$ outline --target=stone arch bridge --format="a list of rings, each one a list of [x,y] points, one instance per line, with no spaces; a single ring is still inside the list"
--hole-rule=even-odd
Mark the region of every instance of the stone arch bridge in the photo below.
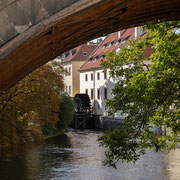
[[[145,24],[154,23],[159,21],[176,20],[180,19],[180,0],[0,0],[0,91],[4,91],[11,87],[33,70],[56,57],[60,54],[83,43],[103,35],[126,28]]]

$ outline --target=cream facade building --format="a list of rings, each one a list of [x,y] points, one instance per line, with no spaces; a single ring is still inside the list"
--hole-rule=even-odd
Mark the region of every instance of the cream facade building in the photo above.
[[[79,71],[80,67],[84,64],[85,60],[88,59],[89,55],[96,49],[97,45],[98,44],[88,43],[87,43],[80,46],[62,54],[62,55],[57,58],[57,61],[59,61],[66,72],[63,74],[64,78],[65,90],[71,97],[73,97],[78,93],[80,93],[80,75]]]

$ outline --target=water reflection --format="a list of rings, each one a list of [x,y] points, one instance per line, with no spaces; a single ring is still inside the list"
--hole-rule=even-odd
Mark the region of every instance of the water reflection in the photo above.
[[[130,163],[126,164],[118,163],[118,171],[111,168],[105,167],[102,165],[102,161],[104,158],[104,149],[101,147],[99,147],[96,141],[97,137],[102,134],[101,132],[87,131],[89,130],[81,131],[75,131],[71,130],[70,132],[54,138],[48,139],[46,144],[44,148],[40,150],[35,148],[24,158],[20,158],[10,162],[0,164],[0,180],[8,179],[17,180],[25,179],[40,180],[48,180],[50,179],[57,180],[123,180],[179,180],[180,178],[180,149],[178,149],[169,153],[165,152],[161,153],[155,153],[152,151],[150,151],[142,158],[135,164]]]

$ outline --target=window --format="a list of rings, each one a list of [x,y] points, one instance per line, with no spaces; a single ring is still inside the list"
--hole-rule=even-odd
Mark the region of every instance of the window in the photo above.
[[[71,50],[71,55],[72,57],[75,53],[76,55],[77,50],[76,49],[72,51]]]
[[[104,79],[107,79],[107,72],[105,70],[104,75]]]
[[[83,52],[83,56],[87,56],[87,52]]]
[[[66,55],[65,57],[65,52],[63,55],[62,53],[62,58],[65,59]]]
[[[121,40],[117,40],[115,43],[115,45],[118,45],[119,44]]]
[[[67,76],[68,75],[68,71],[66,67],[65,69],[65,75]]]
[[[119,43],[119,41],[116,41],[115,45],[118,45]]]
[[[88,94],[88,89],[85,89],[85,93]]]
[[[93,73],[91,73],[91,81],[93,81]]]
[[[101,60],[105,58],[105,55],[101,55],[100,58]]]
[[[122,40],[121,46],[125,44],[130,37],[130,35],[126,37]]]
[[[69,86],[69,94],[71,94],[71,86]]]
[[[69,73],[68,73],[70,77],[71,75],[71,67],[69,67]]]
[[[97,80],[100,80],[100,73],[98,71],[97,76]]]
[[[67,92],[68,87],[66,85],[65,88],[65,92]]]
[[[125,39],[124,39],[121,44],[121,46],[125,44],[127,40]]]
[[[94,89],[91,89],[91,99],[93,99],[94,93]]]
[[[97,92],[97,99],[100,99],[100,89],[98,87]]]
[[[107,88],[104,88],[104,99],[107,99]]]
[[[88,81],[88,76],[89,75],[85,74],[85,81]]]
[[[64,58],[65,58],[69,56],[69,52],[67,52],[64,54]]]

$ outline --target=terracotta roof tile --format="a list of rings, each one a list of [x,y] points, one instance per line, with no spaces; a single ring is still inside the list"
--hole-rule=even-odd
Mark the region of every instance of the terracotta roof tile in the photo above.
[[[85,61],[90,55],[97,47],[99,45],[95,44],[85,44],[81,45],[67,52],[64,53],[68,53],[70,54],[68,56],[61,61],[61,63],[64,63],[72,61]],[[76,53],[72,55],[69,53],[71,52],[75,51],[76,51]],[[87,53],[86,57],[84,54],[83,56],[83,53]]]
[[[134,28],[131,28],[121,31],[121,35],[119,38],[119,32],[113,33],[107,36],[104,40],[96,49],[90,56],[88,60],[81,66],[80,71],[85,71],[93,69],[102,68],[101,63],[101,58],[99,58],[107,51],[116,51],[117,48],[121,48],[126,45],[126,41],[131,38],[134,37]],[[119,41],[119,44],[116,44],[117,41]],[[97,57],[99,57],[95,60],[93,59]]]

